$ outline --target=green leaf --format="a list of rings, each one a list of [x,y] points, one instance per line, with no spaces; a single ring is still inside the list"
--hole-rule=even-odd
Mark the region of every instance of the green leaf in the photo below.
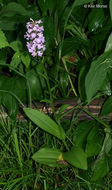
[[[96,161],[93,167],[93,175],[91,179],[91,181],[96,181],[104,177],[109,171],[108,161],[106,155],[100,158],[100,159]]]
[[[22,51],[22,45],[21,41],[14,41],[10,43],[10,47],[15,51],[17,52],[18,51]]]
[[[105,148],[104,147],[104,152],[108,154],[110,151],[112,147],[112,140],[111,135],[107,133],[105,139],[106,144],[104,144]]]
[[[72,165],[78,168],[86,170],[87,168],[87,157],[84,151],[83,150],[83,149],[76,147],[71,147],[73,148],[69,151],[64,153],[63,156],[64,160],[65,160]]]
[[[25,1],[21,0],[18,0],[18,3],[22,5],[24,7],[28,7],[29,5],[29,4],[28,0],[23,0]]]
[[[20,63],[21,63],[21,59],[20,54],[21,53],[17,52],[13,55],[10,65],[11,66],[14,68],[17,68]]]
[[[49,117],[43,113],[37,110],[32,109],[28,108],[25,108],[23,109],[26,115],[37,125],[42,129],[47,132],[53,135],[62,140],[66,139],[65,138],[65,134],[63,130],[64,129],[60,127],[62,126],[59,126]]]
[[[60,14],[61,16],[63,11],[64,13],[64,10],[67,5],[69,1],[70,0],[63,0],[65,1],[61,0],[56,0],[58,12],[60,13],[58,13],[60,17]]]
[[[18,111],[18,104],[16,99],[10,94],[10,89],[8,94],[8,92],[6,92],[2,93],[2,105],[4,105],[8,112],[8,115],[13,119],[15,119]]]
[[[112,96],[110,96],[105,102],[104,104],[101,112],[101,116],[106,115],[110,113],[112,113]]]
[[[87,138],[86,150],[85,151],[87,155],[87,157],[89,157],[93,156],[98,155],[98,154],[100,151],[102,147],[103,140],[103,136],[101,130],[100,131],[99,126],[94,126],[90,132]]]
[[[93,33],[95,34],[91,34],[92,40],[91,38],[91,43],[92,41],[94,42],[92,46],[95,47],[95,53],[94,51],[95,55],[99,55],[99,51],[100,53],[101,49],[104,50],[105,46],[104,41],[106,42],[109,35],[110,35],[111,29],[111,21],[107,15],[105,18],[104,24],[103,22],[102,27],[98,28],[98,30]]]
[[[5,6],[3,8],[0,13],[3,17],[11,17],[17,14],[25,16],[29,14],[28,13],[25,8],[21,5],[15,2],[10,2],[12,3],[9,3]]]
[[[51,13],[52,14],[54,9],[56,5],[56,1],[49,0],[45,1],[47,2],[47,8],[49,9],[50,15],[51,17]]]
[[[16,24],[18,24],[14,21],[10,21],[9,19],[6,19],[2,20],[4,19],[0,20],[0,27],[2,30],[11,31],[16,30]]]
[[[60,12],[59,17],[60,22],[59,23],[60,34],[64,35],[66,28],[69,18],[72,13],[73,10],[75,6],[75,2],[73,2],[71,6],[67,6],[66,8],[66,6],[68,2],[68,0],[63,1],[65,2],[59,0],[60,7],[59,5],[60,9],[59,7],[60,11],[58,12]],[[62,14],[63,11],[63,16]]]
[[[44,33],[46,41],[46,50],[49,54],[49,52],[53,47],[54,49],[55,43],[55,39],[54,41],[55,37],[54,35],[55,33],[55,29],[54,31],[55,27],[54,29],[55,25],[53,19],[53,17],[46,17],[44,21]]]
[[[0,90],[4,90],[8,92],[0,92],[0,96],[1,104],[5,106],[5,107],[8,111],[9,116],[14,119],[16,116],[18,110],[18,106],[17,101],[11,93],[10,95],[10,92],[14,94],[15,94],[15,90],[16,82],[13,78],[11,78],[4,76],[0,76]]]
[[[22,167],[22,162],[21,153],[20,152],[18,139],[16,131],[14,129],[13,133],[14,143],[16,153],[18,157],[18,162],[19,160],[20,167]]]
[[[62,56],[68,55],[74,52],[79,49],[85,48],[86,47],[87,48],[88,47],[88,43],[87,40],[81,39],[83,38],[73,37],[68,37],[70,38],[66,38],[62,43]]]
[[[84,8],[84,6],[78,6],[74,8],[71,15],[72,19],[73,20],[76,22],[71,23],[75,25],[75,23],[79,23],[78,24],[77,26],[76,24],[77,28],[80,28],[80,33],[78,33],[78,35],[80,35],[81,34],[82,35],[81,33],[84,33],[86,37],[86,34],[83,28],[84,27],[85,19],[89,19],[88,18],[86,15],[89,13],[89,9]],[[82,14],[79,14],[80,11]],[[69,26],[68,23],[67,26]],[[83,14],[83,18],[82,16]],[[78,30],[76,31],[78,32]],[[75,27],[74,28],[75,30]]]
[[[90,3],[96,0],[75,0],[75,6],[79,6],[85,4]]]
[[[43,14],[44,15],[46,13],[47,9],[47,5],[46,0],[41,1],[43,0],[38,0],[38,3]]]
[[[109,159],[109,154],[111,154],[112,145],[111,130],[110,128],[105,128],[105,133],[106,133],[103,145],[102,144],[102,148],[98,157],[96,161],[93,165],[92,167],[93,175],[91,179],[91,181],[96,181],[104,177],[109,171],[109,164],[111,164],[109,160],[110,158]]]
[[[30,65],[30,60],[31,62],[30,55],[26,52],[25,52],[21,54],[21,59],[26,68],[28,68]]]
[[[61,155],[62,154],[58,149],[48,148],[43,148],[41,149],[35,153],[32,157],[32,159],[42,164],[44,164],[48,165],[52,167],[53,165],[53,167],[58,166],[60,165],[57,163],[58,159]]]
[[[69,104],[65,104],[61,106],[57,115],[59,118],[63,112],[70,106]]]
[[[112,169],[112,148],[108,154],[108,159],[109,169]]]
[[[89,17],[89,22],[88,26],[89,28],[89,32],[94,32],[95,31],[100,27],[102,27],[102,25],[105,20],[104,10],[102,9],[93,9],[90,13],[88,19]]]
[[[41,9],[43,15],[46,15],[47,10],[49,10],[50,16],[51,16],[56,5],[56,1],[49,0],[45,0],[41,1],[43,0],[38,0],[39,5]],[[59,4],[58,5],[59,7]]]
[[[27,103],[28,99],[28,93],[27,95],[28,89],[28,88],[26,84],[26,80],[22,77],[14,76],[15,77],[0,76],[0,90],[3,90],[8,91],[7,93],[5,92],[0,92],[0,103],[6,107],[4,108],[7,108],[9,115],[13,118],[15,118],[18,110],[18,106],[19,102],[16,100],[14,96],[9,93],[8,92],[10,92],[18,97],[23,103]],[[36,67],[39,68],[37,70],[41,72],[41,70],[39,67],[43,65],[39,64],[41,65],[38,64],[38,67],[37,66],[32,69],[30,72],[26,73],[26,77],[29,83],[30,89],[31,87],[31,92],[32,100],[39,100],[43,98],[43,93],[42,91],[45,87],[45,82],[43,78],[42,78],[38,75],[37,74],[35,70],[36,70]]]
[[[95,124],[96,126],[96,122],[94,121],[84,121],[80,123],[79,123],[75,130],[74,134],[73,139],[74,144],[79,147],[83,147],[86,140],[87,136],[92,128],[92,126],[93,128]]]
[[[4,33],[2,33],[4,32],[0,30],[0,49],[5,47],[9,46],[9,43],[8,43]]]
[[[104,154],[102,155],[106,154],[104,153],[108,154],[112,147],[112,142],[111,133],[111,129],[109,128],[107,129],[106,127],[105,132],[106,133],[105,138],[103,144],[102,149],[100,153],[100,155]]]
[[[112,53],[110,52],[106,52],[91,63],[91,66],[85,80],[85,84],[87,99],[88,102],[90,102],[94,95],[95,96],[96,94],[103,84],[103,83],[106,78],[107,72],[110,67],[111,67],[112,63]]]
[[[106,79],[105,79],[103,84],[101,88],[100,89],[101,93],[105,94],[103,95],[111,96],[111,83],[109,78],[107,74],[107,76]]]
[[[112,50],[112,33],[111,33],[107,41],[106,45],[105,52]]]
[[[62,70],[60,73],[59,79],[61,88],[63,95],[65,95],[67,90],[68,82],[69,81],[68,77],[68,73],[66,72],[64,71],[66,70]]]
[[[0,63],[3,64],[3,63],[6,64],[7,56],[8,52],[6,52],[6,50],[4,48],[0,50]]]
[[[14,82],[14,84],[12,84],[12,92],[23,102],[27,102],[27,95],[26,92],[27,92],[26,88],[27,90],[26,81],[24,78],[18,77],[12,77],[12,79]],[[9,89],[10,91],[10,86]]]
[[[80,96],[81,100],[85,101],[84,100],[86,99],[85,86],[85,78],[88,71],[88,65],[87,64],[81,67],[83,68],[80,68],[80,72],[78,78],[78,89]],[[86,60],[82,60],[83,62]]]
[[[26,73],[26,77],[29,83],[30,88],[32,93],[32,99],[37,101],[38,100],[44,99],[43,98],[43,94],[44,94],[43,92],[46,87],[46,84],[44,78],[39,74],[38,73],[38,72],[43,73],[43,70],[44,66],[41,62],[39,63],[38,64],[38,65],[28,72]]]
[[[110,0],[109,5],[110,11],[110,15],[112,21],[112,0]]]

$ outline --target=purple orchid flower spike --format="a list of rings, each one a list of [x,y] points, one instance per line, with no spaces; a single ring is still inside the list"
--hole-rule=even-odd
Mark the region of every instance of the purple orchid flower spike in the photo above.
[[[27,22],[26,25],[27,31],[25,35],[24,36],[24,37],[27,41],[27,45],[26,45],[28,49],[29,53],[31,53],[32,56],[35,57],[37,56],[42,57],[43,54],[46,48],[45,43],[45,38],[43,34],[44,28],[42,25],[42,20],[34,21],[31,17],[30,20],[32,22]]]

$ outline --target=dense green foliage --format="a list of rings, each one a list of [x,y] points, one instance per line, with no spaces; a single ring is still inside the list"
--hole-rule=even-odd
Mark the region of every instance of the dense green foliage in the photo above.
[[[9,117],[6,119],[1,111],[0,136],[0,187],[4,190],[25,190],[32,189],[59,190],[63,189],[82,190],[108,190],[112,188],[111,182],[112,156],[112,137],[111,122],[102,120],[102,116],[112,113],[112,89],[111,85],[112,77],[112,0],[23,0],[0,0],[0,94],[0,99],[1,109],[7,111]],[[31,19],[37,20],[42,19],[44,27],[44,34],[46,42],[46,50],[42,58],[39,57],[33,58],[28,52],[24,35],[26,31],[26,23]],[[76,96],[80,103],[69,111],[66,110],[69,105],[60,106],[58,114],[53,106],[53,101],[57,99],[71,99]],[[98,117],[95,116],[85,108],[94,98],[105,98],[105,102]],[[32,109],[32,103],[39,102],[50,103],[53,115],[46,115],[37,109]],[[79,122],[76,111],[78,108],[90,115],[93,120]],[[27,119],[26,123],[22,123],[16,119],[18,111],[26,115]],[[66,115],[73,111],[73,114],[70,120],[66,120]],[[104,5],[104,8],[97,8],[97,5]]]

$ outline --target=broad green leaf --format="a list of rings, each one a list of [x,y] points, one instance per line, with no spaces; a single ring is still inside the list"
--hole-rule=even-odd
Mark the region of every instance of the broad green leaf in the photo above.
[[[30,55],[26,52],[25,52],[21,54],[21,59],[26,68],[28,68],[30,65],[30,60],[31,62]]]
[[[110,113],[112,113],[112,96],[110,96],[105,102],[104,104],[101,112],[101,116],[106,115]]]
[[[20,63],[21,63],[21,59],[20,54],[21,53],[17,52],[13,55],[10,65],[11,66],[14,68],[17,68]]]
[[[8,113],[11,118],[15,119],[18,111],[18,107],[19,103],[15,97],[16,95],[22,102],[26,102],[27,97],[26,92],[26,84],[25,79],[24,79],[20,77],[14,77],[0,76],[0,90],[8,91],[6,92],[0,92],[0,103],[7,109]]]
[[[65,160],[72,165],[78,168],[86,170],[87,168],[87,157],[84,151],[83,150],[83,149],[76,147],[71,147],[73,148],[69,151],[64,153],[63,156],[64,160]]]
[[[15,90],[16,82],[13,78],[11,78],[4,76],[0,76],[0,90],[4,90],[8,92],[0,92],[0,96],[1,104],[4,105],[4,106],[8,111],[9,116],[14,119],[16,116],[18,110],[18,106],[17,101],[11,93],[10,95],[10,92],[14,94],[15,94]]]
[[[8,115],[13,119],[15,119],[18,111],[18,105],[17,101],[14,97],[14,96],[10,94],[10,89],[8,94],[8,92],[6,92],[2,93],[2,102],[1,102],[7,110],[8,111]]]
[[[96,181],[104,177],[109,171],[108,161],[106,155],[98,159],[95,163],[93,167],[93,175],[91,179],[91,181]]]
[[[87,155],[87,157],[89,157],[93,156],[98,155],[98,154],[100,151],[102,147],[103,139],[103,137],[101,129],[99,129],[99,125],[95,126],[94,126],[90,132],[87,138],[86,150],[85,151]]]
[[[88,17],[89,21],[88,28],[89,26],[89,32],[93,32],[97,30],[98,28],[102,27],[102,25],[105,20],[104,10],[102,9],[92,9],[92,10],[89,15]]]
[[[7,57],[8,53],[7,51],[6,53],[6,50],[4,48],[0,50],[0,63],[3,64],[3,63],[6,64],[6,62],[8,55]]]
[[[74,19],[75,23],[74,21],[73,24],[78,23],[78,25],[76,25],[77,27],[81,29],[79,34],[78,31],[77,32],[79,36],[80,34],[83,35],[81,33],[85,33],[86,36],[86,34],[83,28],[84,27],[85,19],[89,19],[88,18],[86,15],[89,13],[89,9],[84,8],[84,6],[78,6],[74,8],[71,15],[73,21]],[[67,23],[67,28],[69,26]],[[81,14],[78,13],[81,12]],[[83,14],[83,18],[82,16]]]
[[[39,63],[38,64],[38,65],[28,72],[26,73],[26,77],[30,87],[32,94],[32,99],[37,101],[38,100],[44,99],[43,98],[43,92],[46,87],[45,79],[39,74],[38,73],[38,72],[43,73],[43,64]]]
[[[112,0],[110,0],[109,5],[110,11],[110,15],[112,21]]]
[[[112,53],[110,52],[106,52],[91,63],[91,66],[88,73],[87,74],[85,81],[85,85],[87,98],[87,101],[90,102],[94,95],[95,96],[96,94],[103,84],[105,79],[106,79],[107,72],[110,67],[111,69],[112,63]]]
[[[79,6],[82,5],[93,2],[94,1],[96,0],[75,0],[75,6]]]
[[[22,51],[22,45],[21,41],[14,41],[10,43],[10,47],[15,51],[17,52],[18,51]]]
[[[21,101],[25,103],[26,101],[27,103],[27,92],[26,88],[27,90],[26,81],[24,78],[18,77],[14,77],[11,79],[15,82],[14,83],[12,86],[12,91]]]
[[[4,33],[2,33],[4,32],[0,30],[0,49],[5,47],[9,46],[9,43],[8,43]]]
[[[96,122],[94,121],[84,121],[80,123],[79,123],[75,130],[74,134],[73,139],[74,144],[79,147],[83,147],[86,141],[87,136],[92,128],[92,126],[93,128],[95,124],[96,126]]]
[[[105,79],[103,84],[101,88],[100,89],[101,93],[105,94],[103,95],[111,96],[111,84],[108,74],[106,78],[107,79]]]
[[[111,154],[112,146],[111,130],[110,128],[105,128],[105,133],[106,133],[103,145],[102,144],[102,148],[98,157],[96,161],[92,167],[93,173],[93,175],[91,181],[95,181],[100,179],[104,177],[109,171],[109,165],[111,165],[110,158],[109,159],[109,154]]]
[[[106,45],[105,52],[112,50],[112,33],[111,33],[107,41]]]
[[[25,79],[21,77],[17,76],[15,77],[14,75],[13,77],[3,76],[1,74],[0,79],[0,90],[3,90],[8,91],[7,93],[5,92],[0,92],[0,103],[5,106],[5,107],[8,111],[8,114],[13,118],[15,118],[17,114],[18,109],[18,105],[19,103],[16,98],[12,95],[16,95],[23,103],[27,103],[28,101],[28,87]],[[43,97],[43,91],[45,88],[45,82],[43,78],[42,78],[38,75],[37,74],[35,70],[36,70],[36,67],[37,67],[37,70],[41,72],[41,68],[38,68],[43,65],[40,65],[38,63],[38,66],[35,67],[29,72],[25,75],[29,83],[31,89],[31,93],[32,99],[33,100],[37,101],[42,99]],[[9,92],[13,93],[12,94],[8,93]]]
[[[49,117],[43,113],[37,110],[32,109],[28,108],[25,108],[23,109],[26,115],[37,125],[42,129],[47,132],[53,135],[62,140],[66,139],[65,138],[65,134],[63,130],[64,129],[60,127],[62,126],[59,126]]]
[[[108,154],[112,147],[112,142],[111,133],[111,129],[110,128],[106,128],[105,131],[106,134],[105,137],[103,144],[102,149],[100,153],[100,155],[104,154]]]
[[[68,55],[74,52],[79,49],[82,49],[86,47],[87,48],[88,47],[88,43],[87,40],[81,39],[83,38],[73,37],[68,37],[70,38],[66,38],[62,43],[62,56]]]
[[[27,14],[28,16],[28,13],[25,8],[21,5],[15,2],[11,2],[9,3],[5,6],[3,8],[0,13],[2,16],[7,17],[11,17],[17,14],[26,16]]]
[[[108,134],[107,132],[105,139],[106,144],[104,144],[105,148],[104,146],[104,152],[108,154],[112,147],[112,141],[111,134]]]
[[[98,30],[93,33],[95,34],[91,34],[92,39],[91,40],[91,45],[93,42],[93,45],[91,46],[95,47],[95,55],[99,55],[99,52],[102,50],[100,49],[104,50],[105,46],[104,41],[106,42],[109,35],[110,35],[111,31],[111,21],[108,16],[104,18],[106,19],[105,20],[103,24],[102,23],[102,27],[98,28]],[[101,48],[103,47],[103,49]]]
[[[4,19],[6,20],[1,19],[0,22],[0,29],[8,31],[11,31],[16,30],[16,24],[18,24],[14,21],[7,21],[10,19]]]
[[[44,164],[48,165],[52,167],[59,166],[58,162],[57,164],[58,159],[61,155],[62,154],[60,150],[51,148],[43,148],[41,149],[35,153],[32,157],[32,159],[42,164]]]
[[[25,1],[21,0],[18,0],[18,3],[22,5],[24,7],[28,7],[29,3],[28,0],[23,0]]]

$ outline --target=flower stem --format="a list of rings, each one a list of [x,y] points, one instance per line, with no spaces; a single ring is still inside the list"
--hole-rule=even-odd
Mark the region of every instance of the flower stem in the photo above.
[[[75,96],[77,97],[77,94],[71,79],[70,75],[68,75],[69,81],[70,83]],[[66,72],[68,73],[67,65],[66,64],[66,60],[65,62],[64,58],[62,58],[62,61],[64,65]]]

